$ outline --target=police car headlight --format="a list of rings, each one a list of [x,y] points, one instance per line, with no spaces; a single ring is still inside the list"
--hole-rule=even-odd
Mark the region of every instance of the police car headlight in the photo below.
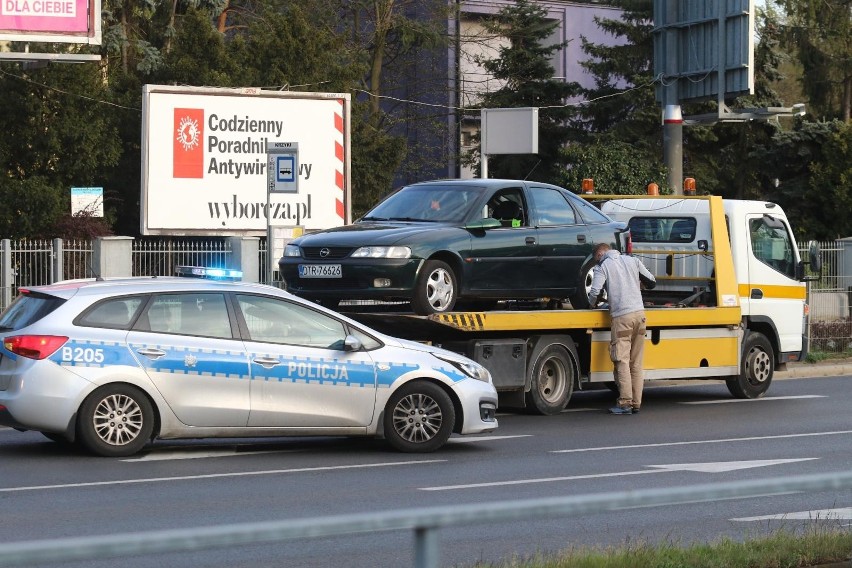
[[[483,366],[471,360],[464,358],[459,358],[448,356],[444,354],[440,354],[432,353],[432,355],[439,359],[452,365],[471,378],[482,381],[487,383],[491,383],[491,376],[489,371]]]
[[[301,251],[299,245],[287,244],[284,249],[283,256],[286,257],[301,257]]]
[[[396,246],[366,246],[359,248],[351,254],[352,258],[392,258],[403,259],[410,258],[411,252],[410,247]]]

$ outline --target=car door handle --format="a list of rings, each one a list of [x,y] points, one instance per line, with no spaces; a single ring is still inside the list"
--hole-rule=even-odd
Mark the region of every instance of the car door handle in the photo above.
[[[581,234],[579,234],[578,233],[577,238],[578,243],[584,243],[586,242],[586,238],[585,235]]]
[[[166,355],[166,352],[158,349],[148,348],[141,348],[137,350],[137,354],[138,353],[153,360],[156,360]]]
[[[763,293],[761,289],[752,289],[750,294],[750,298],[753,299],[762,299],[763,297]]]
[[[536,240],[535,237],[526,237],[525,242],[528,245],[534,245],[536,244]]]
[[[261,366],[268,369],[283,363],[277,358],[262,357],[258,357],[253,360],[256,364],[262,365]]]

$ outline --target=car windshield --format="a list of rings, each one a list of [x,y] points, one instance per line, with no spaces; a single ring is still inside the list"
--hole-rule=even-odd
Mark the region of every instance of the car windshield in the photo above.
[[[483,188],[464,185],[429,185],[405,186],[387,198],[370,211],[361,219],[362,221],[383,220],[458,223],[464,220],[482,195]]]

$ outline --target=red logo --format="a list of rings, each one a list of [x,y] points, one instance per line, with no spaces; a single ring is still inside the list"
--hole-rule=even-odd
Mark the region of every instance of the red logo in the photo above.
[[[203,146],[204,132],[204,109],[190,109],[174,108],[173,178],[203,178],[204,168],[204,150]]]

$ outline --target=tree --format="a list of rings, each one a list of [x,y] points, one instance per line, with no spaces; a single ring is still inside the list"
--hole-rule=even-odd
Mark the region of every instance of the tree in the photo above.
[[[499,47],[497,56],[492,58],[480,57],[477,62],[502,86],[496,90],[483,93],[479,108],[504,108],[539,107],[539,155],[505,155],[489,157],[489,176],[557,182],[561,175],[560,150],[571,136],[567,121],[573,111],[566,105],[567,99],[576,93],[577,85],[554,78],[554,71],[549,58],[565,46],[566,42],[549,45],[545,43],[558,26],[558,22],[547,19],[547,10],[527,0],[515,0],[514,4],[502,8],[494,18],[483,23],[487,33],[507,39],[507,44]]]
[[[849,236],[852,225],[852,140],[852,126],[841,121],[823,122],[800,121],[792,131],[778,131],[774,137],[771,145],[755,152],[755,158],[763,164],[766,192],[765,198],[778,202],[786,211],[799,238],[832,239]]]
[[[787,14],[785,29],[785,44],[796,52],[803,67],[802,85],[807,96],[811,114],[824,119],[840,118],[848,123],[852,118],[852,7],[849,0],[823,0],[816,2],[809,0],[776,0]]]

